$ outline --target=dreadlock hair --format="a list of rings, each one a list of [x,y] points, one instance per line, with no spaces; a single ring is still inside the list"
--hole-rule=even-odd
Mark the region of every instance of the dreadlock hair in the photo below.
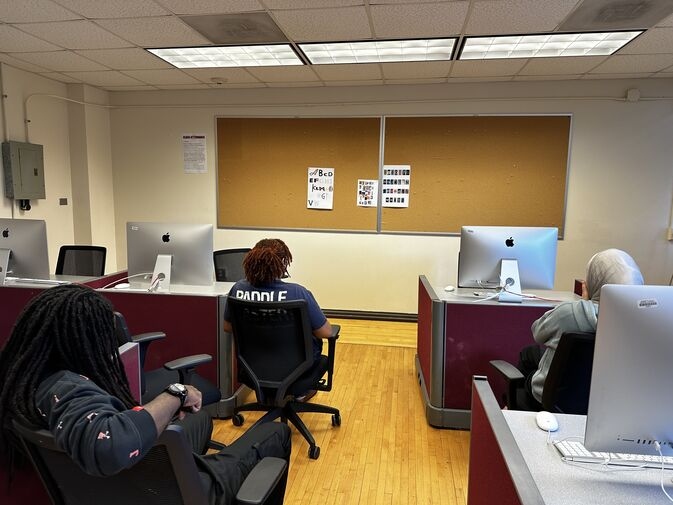
[[[287,270],[292,260],[292,255],[286,244],[281,239],[263,239],[258,242],[251,251],[246,254],[243,262],[243,266],[246,279],[255,287],[261,286],[282,278],[287,274]]]
[[[119,358],[118,343],[115,333],[113,308],[110,302],[92,289],[81,285],[72,284],[55,287],[45,290],[27,304],[15,324],[10,337],[0,355],[0,377],[4,378],[0,395],[0,449],[8,449],[12,418],[29,425],[42,426],[44,422],[35,405],[35,393],[41,381],[57,371],[66,370],[86,376],[105,391],[118,398],[130,409],[137,404],[131,394],[127,379]]]

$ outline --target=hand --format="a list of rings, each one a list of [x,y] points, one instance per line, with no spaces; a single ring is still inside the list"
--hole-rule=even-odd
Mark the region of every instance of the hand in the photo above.
[[[582,280],[581,283],[581,287],[582,289],[581,294],[581,298],[585,300],[589,300],[589,294],[587,286],[586,281]]]
[[[191,385],[184,385],[187,389],[187,396],[183,405],[178,414],[179,419],[183,419],[188,411],[189,412],[196,413],[201,409],[202,405],[202,393],[198,389]]]

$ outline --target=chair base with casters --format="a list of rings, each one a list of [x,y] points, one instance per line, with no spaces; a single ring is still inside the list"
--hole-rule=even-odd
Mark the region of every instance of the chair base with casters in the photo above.
[[[558,344],[545,380],[541,403],[536,401],[526,389],[524,376],[515,366],[506,361],[496,360],[489,362],[506,381],[505,403],[510,410],[545,410],[551,412],[583,415],[587,413],[592,370],[595,333],[579,332],[569,332],[563,334]]]
[[[131,467],[109,477],[99,477],[88,475],[64,452],[57,446],[52,434],[48,430],[29,428],[13,421],[14,429],[54,504],[59,505],[78,505],[82,504],[115,505],[122,503],[141,503],[145,505],[165,505],[169,504],[204,505],[209,503],[208,495],[203,485],[193,454],[180,426],[169,425],[160,436],[154,446],[143,459]],[[268,457],[261,460],[246,478],[236,494],[235,504],[248,505],[279,504],[283,502],[284,490],[281,484],[288,470],[287,462],[281,458]]]

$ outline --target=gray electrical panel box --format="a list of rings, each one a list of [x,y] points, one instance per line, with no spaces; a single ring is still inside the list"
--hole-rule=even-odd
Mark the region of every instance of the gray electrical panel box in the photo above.
[[[21,200],[40,199],[45,199],[45,189],[43,159],[43,146],[35,144],[13,141],[2,142],[2,154],[5,179],[5,197]]]

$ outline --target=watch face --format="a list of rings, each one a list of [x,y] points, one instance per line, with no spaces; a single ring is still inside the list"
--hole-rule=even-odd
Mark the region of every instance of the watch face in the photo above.
[[[177,393],[180,394],[186,393],[186,388],[183,384],[175,383],[170,385],[170,388]]]

